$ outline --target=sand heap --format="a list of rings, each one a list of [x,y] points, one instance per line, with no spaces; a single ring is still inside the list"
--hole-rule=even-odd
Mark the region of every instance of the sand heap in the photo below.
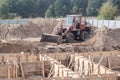
[[[51,18],[47,19],[49,18],[45,19],[47,18],[36,18],[38,19],[34,19],[30,22],[26,24],[22,24],[10,25],[0,25],[0,39],[9,39],[18,38],[22,39],[30,37],[40,37],[42,33],[52,33],[54,29],[54,27],[57,27],[55,26],[59,27],[64,21],[63,19],[59,19]]]
[[[116,29],[110,29],[105,27],[101,27],[103,28],[100,28],[95,31],[96,35],[87,42],[91,42],[93,47],[98,51],[100,50],[101,51],[109,51],[116,50],[120,50],[120,28]]]

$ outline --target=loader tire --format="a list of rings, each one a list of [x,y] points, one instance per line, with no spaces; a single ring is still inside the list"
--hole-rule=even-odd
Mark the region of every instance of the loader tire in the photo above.
[[[85,40],[89,39],[89,33],[87,31],[83,31],[81,34],[80,39],[83,41],[87,41]]]
[[[66,34],[66,42],[69,43],[73,43],[75,38],[73,34],[74,33],[70,33]]]

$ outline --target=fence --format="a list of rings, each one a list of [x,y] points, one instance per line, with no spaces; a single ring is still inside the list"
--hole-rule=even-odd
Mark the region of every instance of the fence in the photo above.
[[[120,28],[120,20],[98,20],[94,18],[87,18],[87,22],[93,25],[93,26],[100,27],[107,26],[105,27],[114,28]],[[23,24],[27,23],[31,21],[30,19],[18,19],[16,20],[0,20],[0,24]]]
[[[91,19],[87,19],[87,22],[93,25],[93,26],[100,27],[107,26],[105,27],[114,28],[120,28],[120,20],[103,20]]]
[[[24,24],[30,22],[32,20],[26,19],[18,19],[16,20],[0,20],[0,24]]]

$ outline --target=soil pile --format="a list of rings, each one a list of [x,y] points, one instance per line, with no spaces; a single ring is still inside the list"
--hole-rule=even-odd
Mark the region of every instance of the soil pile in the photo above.
[[[26,24],[22,24],[10,25],[0,25],[0,39],[9,39],[18,38],[22,39],[32,37],[30,38],[39,37],[43,34],[41,33],[52,33],[54,29],[56,26],[59,27],[60,27],[60,25],[63,21],[64,23],[64,19],[60,19],[50,18],[45,19],[47,18],[36,18],[38,19],[34,19],[30,22]]]
[[[114,50],[120,50],[120,28],[116,29],[109,29],[107,28],[106,30],[107,34],[106,32],[106,37],[104,41],[103,50],[106,50],[104,51],[109,50],[107,51]]]
[[[112,29],[105,27],[101,27],[103,28],[99,28],[94,32],[97,33],[93,36],[95,37],[93,37],[85,43],[88,44],[92,46],[93,46],[93,48],[97,51],[107,51],[120,50],[120,29],[119,28],[117,29]]]

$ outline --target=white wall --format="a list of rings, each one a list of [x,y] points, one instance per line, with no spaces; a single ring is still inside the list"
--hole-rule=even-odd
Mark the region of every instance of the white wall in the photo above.
[[[105,27],[114,28],[120,28],[120,20],[103,20],[91,19],[87,19],[87,22],[93,25],[93,26],[100,27],[107,26]]]

